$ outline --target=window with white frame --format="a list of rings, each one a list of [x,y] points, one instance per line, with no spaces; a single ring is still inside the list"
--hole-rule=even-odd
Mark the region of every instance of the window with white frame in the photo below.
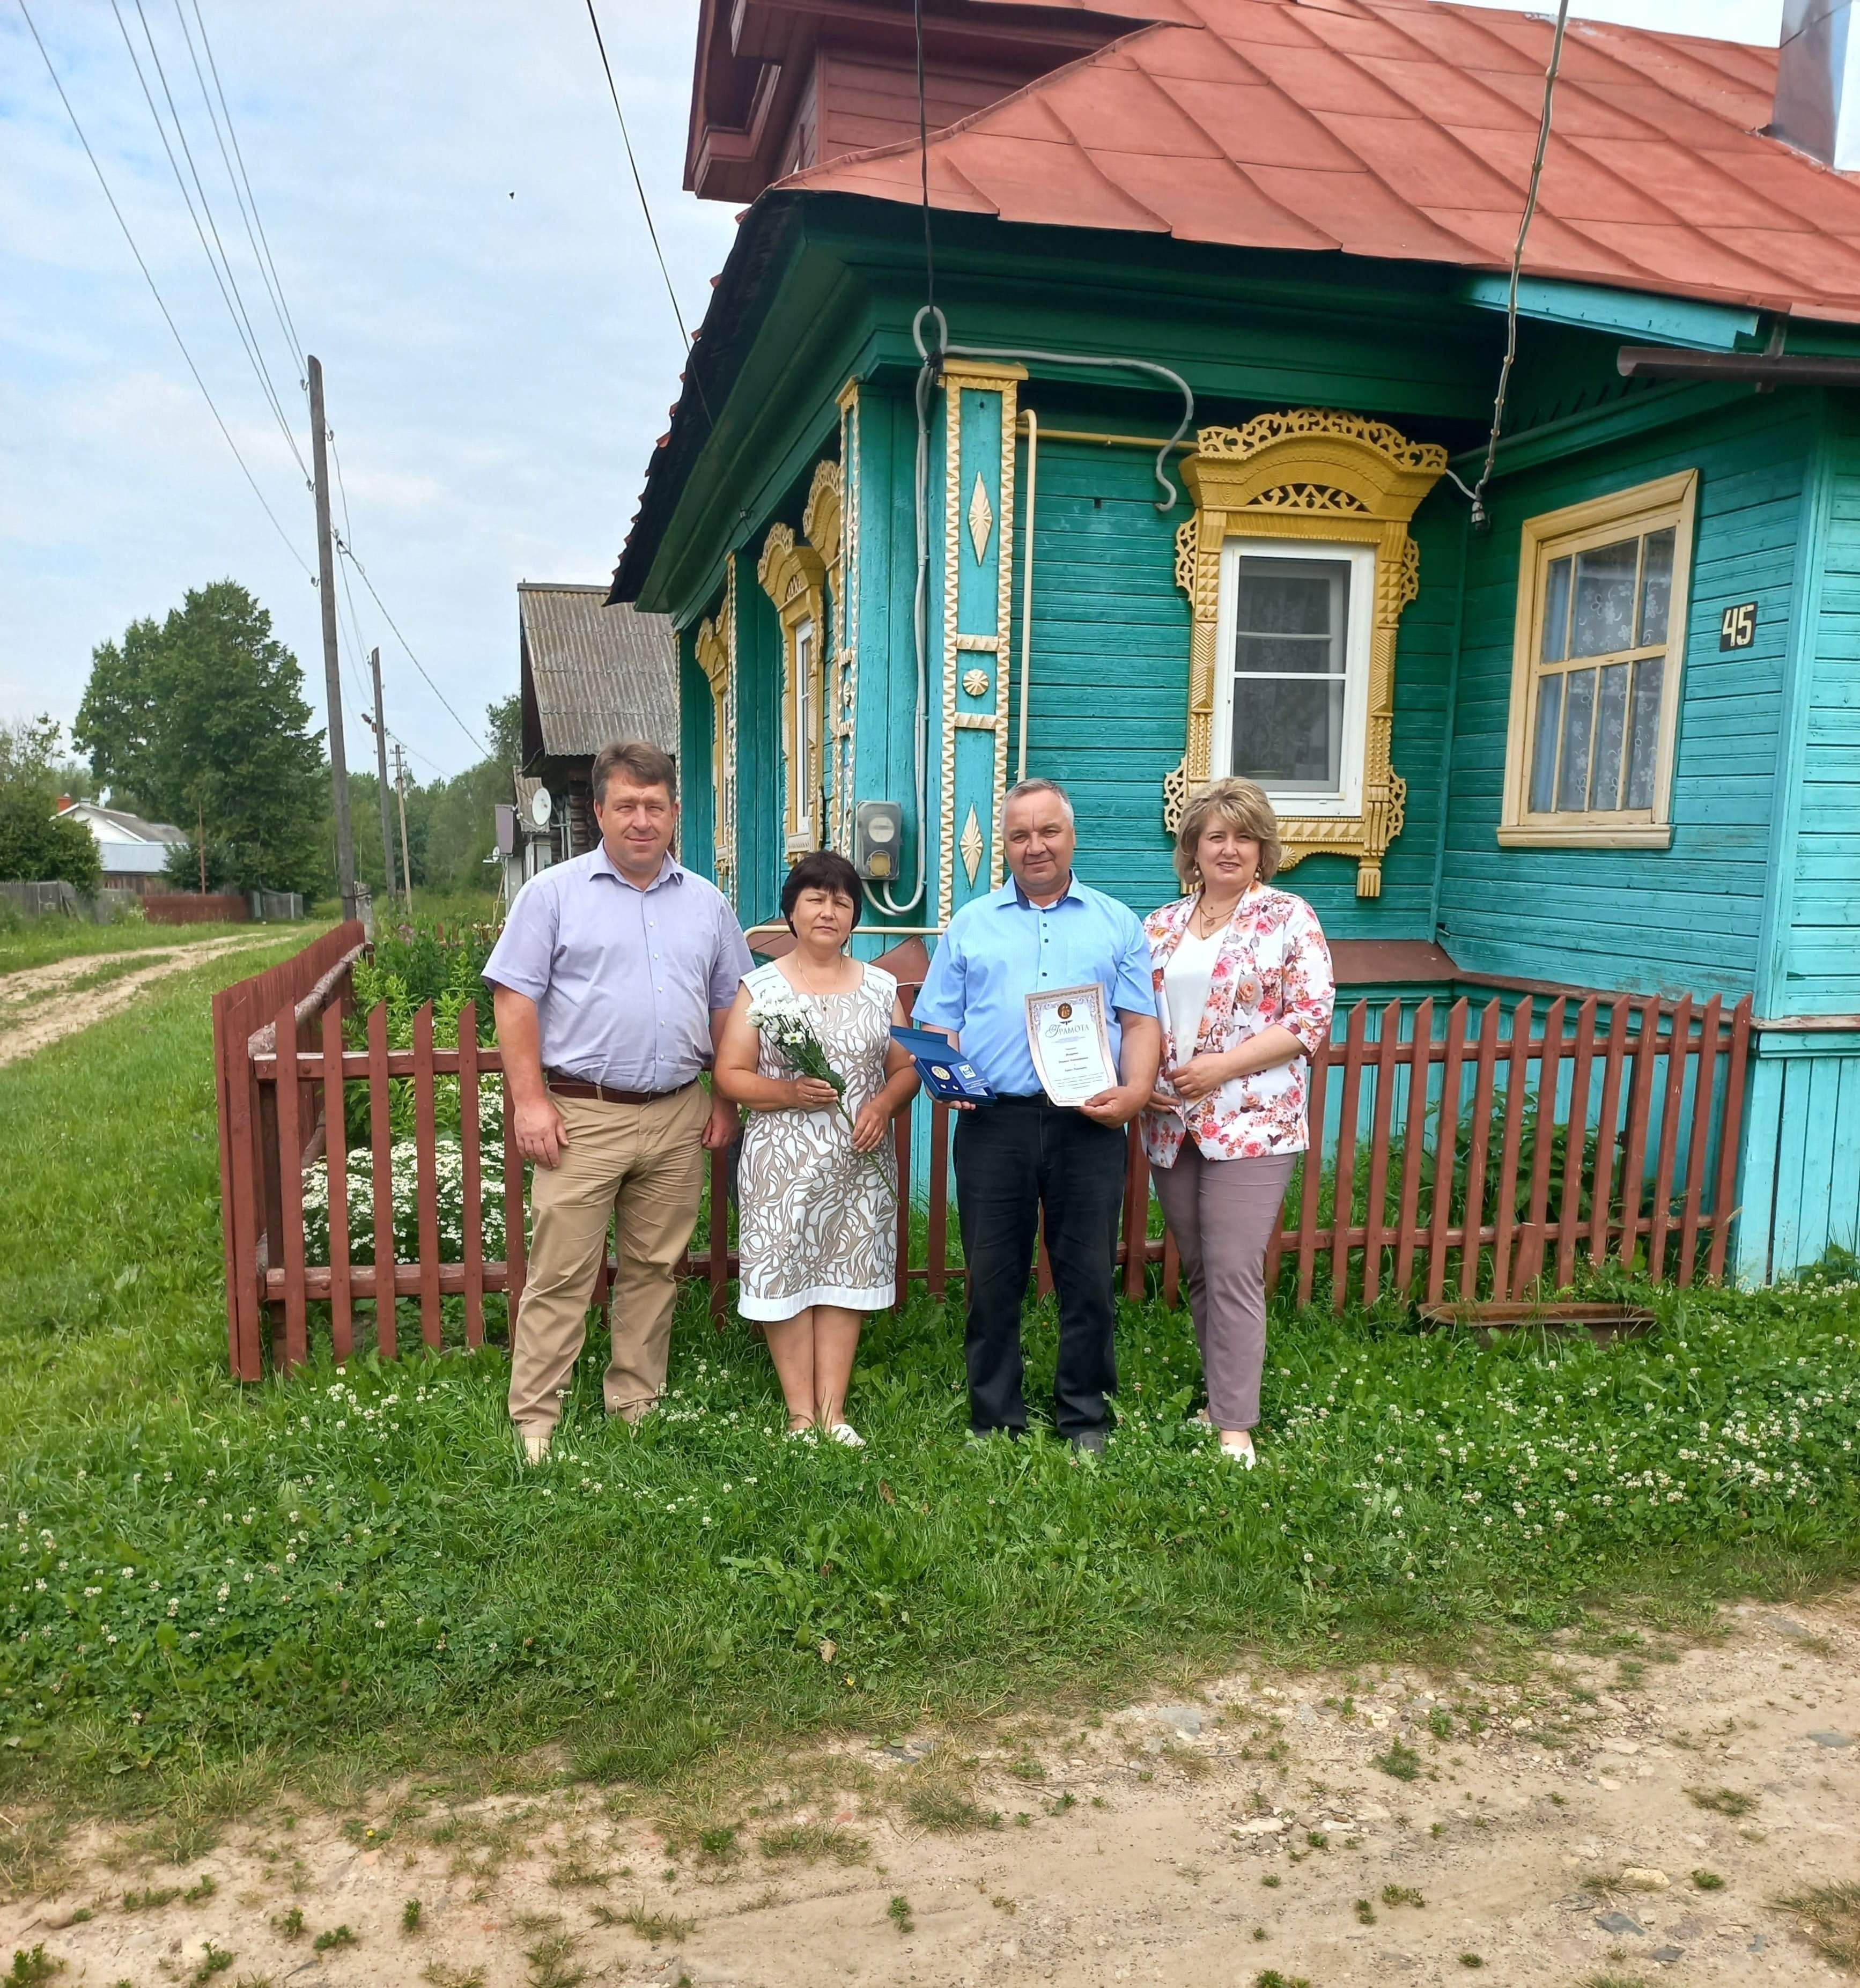
[[[786,705],[790,734],[786,743],[791,783],[787,847],[790,853],[810,850],[816,847],[815,818],[820,783],[817,754],[819,682],[814,620],[810,615],[796,623],[793,637],[793,681]]]
[[[1666,847],[1670,840],[1670,792],[1679,705],[1696,472],[1686,472],[1529,519],[1523,529],[1501,843]]]
[[[1294,539],[1234,539],[1223,547],[1211,774],[1243,776],[1259,782],[1282,812],[1297,816],[1350,816],[1361,812],[1375,561],[1374,548]]]

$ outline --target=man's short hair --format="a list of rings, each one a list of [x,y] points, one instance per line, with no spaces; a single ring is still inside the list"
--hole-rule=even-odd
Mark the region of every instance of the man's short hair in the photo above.
[[[594,758],[590,782],[593,798],[597,804],[604,805],[608,783],[614,773],[620,773],[629,783],[640,786],[662,786],[675,805],[678,797],[676,759],[649,741],[629,740],[608,743]]]
[[[1057,799],[1069,824],[1076,827],[1076,813],[1067,791],[1057,781],[1043,777],[1030,777],[1020,780],[1006,789],[1002,799],[999,818],[1000,826],[1004,832],[1006,815],[1009,805],[1018,799],[1049,793]]]

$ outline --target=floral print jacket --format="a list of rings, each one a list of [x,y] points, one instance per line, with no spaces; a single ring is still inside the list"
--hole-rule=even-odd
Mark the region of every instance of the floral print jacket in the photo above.
[[[1196,1053],[1225,1053],[1277,1024],[1295,1035],[1306,1053],[1284,1064],[1229,1081],[1185,1114],[1146,1110],[1140,1118],[1142,1142],[1152,1165],[1169,1167],[1191,1134],[1205,1157],[1219,1159],[1302,1152],[1307,1148],[1307,1060],[1328,1041],[1335,992],[1329,950],[1315,915],[1304,899],[1256,883],[1236,907],[1218,951],[1206,1007],[1200,1017],[1171,1016],[1163,998],[1165,971],[1199,902],[1199,894],[1161,907],[1145,921],[1159,1011],[1165,1016],[1164,1067],[1185,1062]]]

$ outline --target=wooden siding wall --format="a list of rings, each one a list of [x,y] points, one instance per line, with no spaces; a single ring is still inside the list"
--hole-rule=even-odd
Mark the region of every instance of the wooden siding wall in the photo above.
[[[822,49],[816,65],[809,131],[819,148],[807,163],[837,157],[850,152],[916,138],[919,126],[913,66],[861,60],[854,52]],[[925,69],[925,112],[928,129],[933,132],[979,110],[1021,86],[1030,73],[1026,65],[957,69],[932,63]]]
[[[712,699],[708,681],[695,658],[695,624],[677,637],[680,715],[680,820],[678,850],[681,861],[715,881],[715,802],[712,759]]]
[[[1860,1013],[1860,408],[1850,400],[1831,400],[1827,405],[1828,431],[1821,458],[1829,486],[1824,501],[1821,569],[1797,694],[1801,699],[1788,776],[1795,790],[1794,835],[1781,854],[1788,872],[1781,881],[1787,935],[1778,982],[1766,993],[1771,1012],[1804,1014]]]
[[[1028,772],[1064,783],[1080,813],[1080,874],[1145,912],[1176,894],[1170,840],[1162,824],[1162,782],[1182,756],[1185,735],[1189,637],[1189,603],[1173,581],[1174,533],[1190,512],[1158,512],[1152,456],[1134,449],[1042,441],[1038,463]],[[1398,653],[1394,765],[1409,782],[1406,825],[1385,860],[1383,896],[1375,901],[1356,898],[1354,863],[1333,857],[1310,857],[1283,874],[1285,886],[1311,901],[1332,937],[1432,938],[1432,902],[1463,512],[1436,494],[1422,506],[1412,529],[1422,557],[1422,593],[1403,616]],[[1017,536],[1011,737],[1017,739],[1024,532]]]
[[[756,578],[754,556],[748,551],[738,553],[736,595],[736,663],[737,835],[739,871],[737,911],[745,927],[776,916],[782,881],[786,874],[781,746],[782,634],[774,607]]]
[[[1811,426],[1803,404],[1781,397],[1750,401],[1680,428],[1658,430],[1502,479],[1496,487],[1492,532],[1470,541],[1440,908],[1440,941],[1463,969],[1586,985],[1741,994],[1756,985],[1765,896],[1781,697]],[[1526,517],[1691,467],[1699,470],[1699,520],[1689,609],[1669,850],[1502,849],[1498,846],[1520,529]],[[1750,598],[1758,602],[1757,640],[1750,650],[1720,656],[1716,640],[1723,608]]]

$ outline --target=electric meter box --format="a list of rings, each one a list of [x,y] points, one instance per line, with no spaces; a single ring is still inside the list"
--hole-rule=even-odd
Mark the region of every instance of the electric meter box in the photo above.
[[[853,840],[853,864],[860,877],[867,881],[879,882],[895,881],[901,873],[902,811],[901,804],[890,800],[869,800],[856,804]]]

